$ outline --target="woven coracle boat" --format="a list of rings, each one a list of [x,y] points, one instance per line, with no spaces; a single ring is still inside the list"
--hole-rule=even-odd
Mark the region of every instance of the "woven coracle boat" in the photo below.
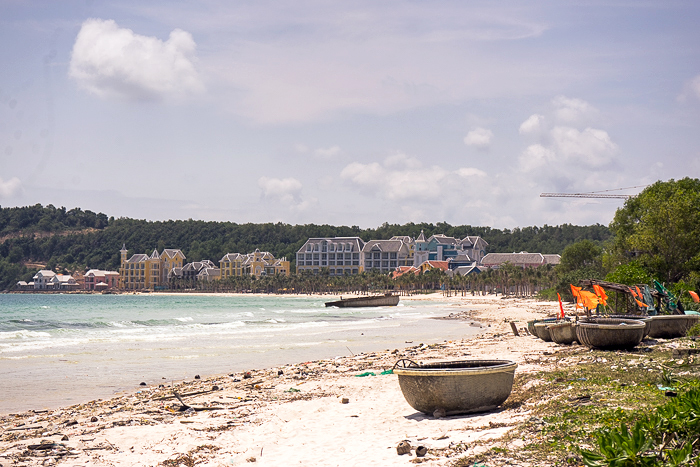
[[[574,323],[570,322],[559,322],[546,325],[552,341],[559,344],[570,345],[576,340],[576,332]]]
[[[628,319],[641,321],[646,324],[645,331],[645,338],[649,333],[651,325],[650,319],[651,317],[647,315],[618,314],[613,314],[611,315],[607,315],[600,317],[603,318],[624,319]]]
[[[638,345],[643,339],[646,323],[635,320],[607,318],[592,318],[582,320],[575,326],[576,332],[576,338],[578,342],[589,347],[601,349],[619,349],[632,348]]]
[[[534,324],[535,335],[546,342],[551,342],[552,338],[548,329],[548,326],[551,324],[556,323],[556,321],[549,322],[538,322]]]
[[[515,370],[518,366],[515,362],[507,360],[466,360],[418,365],[413,362],[408,366],[403,368],[395,366],[393,372],[397,374],[402,392],[408,404],[416,410],[428,414],[433,414],[438,410],[447,415],[481,412],[494,409],[504,402],[511,393]]]
[[[544,319],[538,319],[532,320],[527,322],[527,328],[528,332],[532,335],[537,336],[536,332],[535,331],[534,325],[539,322],[545,322],[552,323],[557,321],[557,319],[555,318],[546,318]]]
[[[649,321],[650,327],[648,335],[653,338],[671,338],[684,337],[692,326],[700,320],[700,315],[662,315],[650,317]]]

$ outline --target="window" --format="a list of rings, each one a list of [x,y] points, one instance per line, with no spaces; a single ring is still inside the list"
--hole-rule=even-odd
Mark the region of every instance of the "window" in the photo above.
[[[388,254],[387,252],[383,252],[381,256],[383,260],[384,259],[388,259]]]
[[[351,253],[345,253],[345,258],[346,260],[350,260],[351,258]]]
[[[390,267],[395,268],[397,267],[397,261],[390,261]]]
[[[390,259],[396,259],[397,257],[397,253],[395,252],[391,252],[390,255]]]
[[[328,253],[324,253],[321,255],[321,259],[324,260],[326,260],[328,255],[326,254]]]
[[[384,268],[388,268],[389,266],[388,261],[382,261],[382,267]]]
[[[338,244],[337,249],[338,252],[342,252],[343,250],[343,244]]]
[[[359,253],[353,253],[352,255],[353,259],[355,259],[359,260],[359,255],[360,257]]]
[[[380,254],[379,252],[375,252],[373,256],[374,256],[374,259],[380,259]]]
[[[329,255],[329,259],[331,260],[335,260],[335,253],[330,253]]]

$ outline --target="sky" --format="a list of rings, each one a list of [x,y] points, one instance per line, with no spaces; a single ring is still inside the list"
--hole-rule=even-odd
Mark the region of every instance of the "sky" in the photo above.
[[[0,206],[54,205],[103,212],[109,216],[156,220],[180,219],[376,227],[384,223],[433,222],[501,228],[570,224],[609,224],[624,199],[540,198],[541,192],[635,194],[654,181],[700,176],[700,1],[403,1],[157,1],[43,1],[1,0],[0,5]]]

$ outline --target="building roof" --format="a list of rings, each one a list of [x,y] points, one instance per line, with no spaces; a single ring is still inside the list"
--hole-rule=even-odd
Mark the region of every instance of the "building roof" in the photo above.
[[[56,275],[56,273],[50,270],[41,270],[37,272],[33,277],[35,279],[39,277],[52,277]]]
[[[160,256],[161,258],[166,257],[170,259],[173,259],[179,256],[180,258],[184,260],[185,256],[180,249],[164,249]]]
[[[371,240],[366,243],[362,249],[363,252],[367,252],[369,251],[376,250],[384,252],[396,252],[400,251],[405,244],[402,240],[395,240]]]
[[[441,269],[446,272],[449,268],[449,262],[447,261],[430,260],[423,262],[421,266],[425,269]],[[425,266],[423,265],[428,265],[428,267],[423,267]]]
[[[315,244],[319,245],[323,243],[337,245],[339,244],[350,245],[350,250],[343,249],[343,252],[347,251],[350,252],[361,252],[365,242],[359,237],[319,237],[317,238],[310,238],[296,251],[301,254],[306,252],[307,245],[311,244]]]
[[[149,259],[148,255],[144,254],[135,254],[125,262],[130,263],[137,263],[144,262]]]
[[[416,238],[416,242],[426,242],[426,241],[423,230],[421,230],[420,235]]]
[[[488,253],[482,260],[482,264],[485,266],[496,266],[508,262],[514,265],[537,265],[546,264],[544,256],[538,253],[519,252],[521,253]]]
[[[413,266],[400,266],[393,271],[392,272],[391,276],[394,280],[401,276],[408,273],[418,274],[420,273],[420,269]]]
[[[544,257],[546,265],[547,264],[554,264],[552,265],[560,264],[561,260],[561,256],[557,254],[543,254],[542,256]]]

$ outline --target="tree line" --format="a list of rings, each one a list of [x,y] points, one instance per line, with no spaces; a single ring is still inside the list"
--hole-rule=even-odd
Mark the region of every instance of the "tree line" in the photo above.
[[[10,288],[19,280],[30,280],[40,263],[53,270],[70,272],[87,268],[118,269],[120,260],[119,251],[124,243],[132,254],[180,248],[190,262],[208,258],[215,262],[228,252],[248,253],[258,249],[271,252],[277,258],[286,257],[294,264],[296,252],[309,237],[357,236],[365,240],[390,238],[397,235],[416,237],[423,231],[426,237],[439,233],[458,238],[472,235],[480,236],[489,243],[488,252],[515,252],[524,251],[562,254],[561,264],[525,270],[509,265],[464,277],[451,277],[438,269],[419,275],[407,274],[397,280],[369,271],[357,276],[332,277],[325,271],[316,276],[296,274],[290,277],[236,278],[209,283],[175,284],[180,291],[193,289],[231,291],[340,293],[345,292],[399,291],[409,293],[440,289],[447,293],[498,292],[555,299],[558,292],[565,299],[571,299],[569,284],[576,284],[582,279],[601,279],[624,284],[650,284],[654,279],[664,283],[683,299],[688,300],[687,290],[700,291],[700,179],[685,178],[681,180],[658,181],[624,203],[609,225],[576,226],[570,225],[498,229],[441,223],[384,224],[376,228],[362,229],[356,226],[292,225],[281,223],[262,224],[184,220],[154,221],[108,217],[101,213],[37,205],[23,208],[1,208],[0,290]]]

